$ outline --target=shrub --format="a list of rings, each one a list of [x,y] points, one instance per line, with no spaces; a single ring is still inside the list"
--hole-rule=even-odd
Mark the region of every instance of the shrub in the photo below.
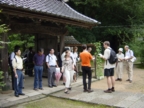
[[[0,71],[0,87],[3,87],[5,85],[3,79],[3,73],[4,72]]]

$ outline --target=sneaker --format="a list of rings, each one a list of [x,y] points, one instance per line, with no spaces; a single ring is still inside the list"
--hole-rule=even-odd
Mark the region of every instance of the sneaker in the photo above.
[[[119,81],[119,78],[118,78],[114,81]]]
[[[15,97],[19,97],[18,93],[17,95],[16,93]]]
[[[26,95],[24,93],[20,93],[19,95]]]
[[[119,80],[120,81],[122,81],[121,77]]]
[[[36,88],[33,89],[36,91],[38,91],[38,89]]]
[[[112,92],[115,92],[115,90],[113,86],[111,89]]]
[[[110,89],[103,91],[106,93],[112,93],[112,90]]]
[[[130,81],[130,79],[125,80],[128,81]]]
[[[69,94],[68,90],[63,93],[68,94]]]
[[[83,93],[84,92],[88,92],[89,91],[84,89]]]
[[[45,90],[43,88],[39,88],[41,90]]]
[[[71,87],[69,88],[67,89],[70,90],[73,88]]]
[[[53,85],[53,87],[58,87],[55,85]]]
[[[48,86],[49,88],[53,88],[53,86]]]
[[[90,93],[94,91],[93,90],[90,89],[86,92]]]

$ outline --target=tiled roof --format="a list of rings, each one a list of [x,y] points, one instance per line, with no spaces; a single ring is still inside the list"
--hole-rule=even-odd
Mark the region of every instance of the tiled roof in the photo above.
[[[44,13],[50,15],[52,15],[64,18],[75,20],[81,22],[89,23],[91,24],[95,24],[99,23],[99,22],[80,13],[71,8],[70,6],[63,2],[58,0],[0,0],[0,4],[13,7],[16,8],[20,8],[30,11],[34,11],[40,13]]]
[[[76,40],[73,36],[65,36],[64,41],[64,42],[66,45],[71,44],[71,45],[74,44],[82,44],[80,42]]]

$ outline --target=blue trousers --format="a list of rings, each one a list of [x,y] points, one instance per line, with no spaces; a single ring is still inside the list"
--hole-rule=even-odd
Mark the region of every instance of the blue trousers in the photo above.
[[[43,66],[34,66],[34,89],[41,88],[42,88],[42,78],[43,70]]]
[[[18,70],[16,70],[16,72],[18,76],[18,78],[14,77],[14,87],[15,95],[18,95],[22,93],[23,83],[23,75],[22,71]]]

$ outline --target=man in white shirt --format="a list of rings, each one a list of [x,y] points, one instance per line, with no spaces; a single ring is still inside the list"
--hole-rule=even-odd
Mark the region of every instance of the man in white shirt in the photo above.
[[[14,91],[14,73],[13,69],[12,62],[15,56],[15,52],[14,51],[10,54],[9,58],[10,56],[10,61],[9,65],[10,63],[11,73],[11,78],[12,84],[12,88]],[[14,48],[14,50],[19,48],[19,46],[17,44]]]
[[[117,55],[118,61],[117,60],[116,71],[117,77],[116,81],[122,81],[123,70],[123,66],[124,54],[121,52],[123,52],[123,48],[119,48],[119,50],[117,51],[119,51]]]
[[[103,44],[104,48],[105,48],[104,55],[100,55],[101,58],[105,60],[104,67],[104,76],[108,77],[107,78],[107,80],[108,90],[103,91],[106,93],[111,93],[115,91],[114,87],[115,83],[114,72],[115,64],[110,64],[108,60],[110,57],[111,48],[110,47],[110,42],[109,41],[105,41]]]
[[[126,67],[128,75],[128,79],[125,81],[130,81],[128,82],[132,83],[133,75],[133,62],[131,60],[134,56],[133,51],[129,49],[129,47],[127,44],[124,48],[126,52],[125,51],[125,55]]]
[[[56,71],[56,67],[58,67],[56,55],[55,57],[54,53],[54,49],[50,49],[50,53],[46,56],[46,62],[48,69],[48,86],[51,87],[49,88],[56,87],[54,79],[55,76],[54,75]]]
[[[76,47],[74,47],[73,58],[74,56],[74,64],[76,67],[76,63],[78,58],[78,51],[77,53],[78,48]]]
[[[18,95],[26,95],[22,92],[23,84],[23,75],[22,71],[23,67],[23,61],[21,57],[20,58],[21,52],[19,48],[16,48],[15,50],[15,54],[16,54],[12,61],[12,63],[14,74],[14,86],[15,96],[18,97],[20,96]]]

